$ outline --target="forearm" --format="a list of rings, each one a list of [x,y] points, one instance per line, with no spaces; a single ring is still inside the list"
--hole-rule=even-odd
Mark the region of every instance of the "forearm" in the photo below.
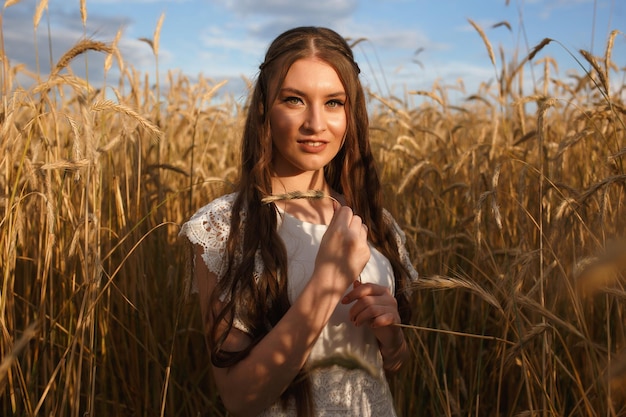
[[[275,402],[291,383],[305,363],[316,340],[329,319],[345,290],[335,284],[332,279],[317,279],[315,272],[309,283],[288,311],[272,330],[250,351],[249,355],[235,365],[228,368],[215,368],[216,381],[226,407],[235,415],[255,415]],[[320,275],[330,271],[320,271]]]

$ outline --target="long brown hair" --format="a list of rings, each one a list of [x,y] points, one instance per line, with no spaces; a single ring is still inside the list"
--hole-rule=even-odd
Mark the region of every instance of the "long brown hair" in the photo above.
[[[359,79],[359,70],[350,47],[344,38],[330,29],[315,27],[300,27],[286,31],[275,39],[268,49],[251,96],[243,135],[239,181],[232,211],[230,234],[227,246],[229,264],[225,278],[220,281],[213,295],[214,300],[220,294],[229,294],[228,303],[216,315],[208,342],[212,353],[212,361],[215,366],[226,367],[238,362],[266,335],[290,307],[287,292],[288,271],[286,249],[277,232],[277,211],[273,204],[263,205],[260,200],[271,193],[271,166],[273,149],[269,118],[269,113],[288,70],[295,61],[307,57],[317,57],[335,68],[347,94],[346,107],[347,125],[345,142],[340,151],[324,170],[326,179],[331,188],[343,195],[347,204],[358,214],[369,227],[369,240],[390,262],[393,267],[396,289],[404,288],[408,275],[400,259],[394,233],[391,226],[383,217],[381,186],[370,147],[368,130],[369,126],[365,94]],[[250,331],[252,343],[244,352],[224,352],[221,348],[236,315],[242,319]],[[299,415],[309,415],[313,412],[308,378],[302,372],[283,396],[283,400],[294,394]],[[408,303],[402,291],[396,291],[396,298],[404,321],[408,316]],[[256,252],[260,253],[264,269],[260,280],[254,278]],[[225,332],[218,330],[219,324],[225,320],[230,324]]]

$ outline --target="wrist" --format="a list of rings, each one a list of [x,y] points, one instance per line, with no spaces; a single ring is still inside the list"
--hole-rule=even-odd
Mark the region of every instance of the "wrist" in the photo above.
[[[398,371],[408,355],[408,347],[403,334],[400,330],[400,337],[394,337],[393,341],[383,345],[379,340],[379,348],[383,361],[383,367],[385,371],[394,373]]]
[[[342,296],[353,281],[343,269],[331,263],[321,263],[316,266],[310,281],[316,281],[318,286],[325,289],[326,291],[330,290],[336,292]]]

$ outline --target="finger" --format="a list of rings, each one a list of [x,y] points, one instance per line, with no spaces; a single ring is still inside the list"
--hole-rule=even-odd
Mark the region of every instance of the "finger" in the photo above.
[[[377,328],[384,327],[399,323],[397,319],[395,313],[389,312],[380,315],[371,320],[369,324],[370,328]]]
[[[377,284],[371,283],[363,283],[357,280],[353,282],[353,289],[346,295],[342,301],[346,300],[346,304],[358,299],[360,299],[369,296],[388,296],[393,298],[388,288]]]
[[[349,311],[349,316],[353,322],[359,317],[363,317],[365,316],[372,317],[382,312],[386,309],[388,305],[384,299],[380,301],[380,297],[372,296],[361,296],[363,297],[358,297],[354,303],[351,307]]]
[[[332,199],[333,209],[335,213],[340,207],[341,209],[342,205],[338,200],[334,199]]]
[[[356,289],[363,286],[363,285],[359,280],[355,280],[352,285],[353,285],[353,289],[347,294],[344,296],[341,302],[344,304],[348,304],[362,297],[360,296],[363,296],[362,291],[363,290],[356,291]]]
[[[360,230],[360,237],[363,239],[367,240],[368,236],[368,228],[366,224],[365,223],[361,223]]]
[[[363,222],[361,217],[353,213],[352,212],[352,216],[350,220],[350,227],[354,229],[355,230],[362,230]]]
[[[393,324],[396,314],[388,307],[377,305],[370,305],[355,314],[350,314],[351,322],[358,327],[363,325],[367,325],[371,327],[380,327]]]
[[[354,216],[351,208],[347,206],[340,206],[335,209],[333,216],[329,225],[330,226],[334,224],[344,224],[350,227]]]
[[[352,323],[357,326],[364,324],[368,324],[374,327],[378,327],[400,322],[396,299],[390,300],[384,297],[365,297],[358,300],[352,306],[349,311],[349,318]]]
[[[387,315],[391,315],[392,321],[399,323],[399,315],[395,299],[387,297],[383,295],[384,296],[368,296],[360,298],[352,305],[348,313],[350,321],[357,326],[366,323],[372,323],[378,316]],[[386,322],[382,322],[376,321],[377,325],[385,325]]]
[[[349,317],[351,322],[357,326],[364,321],[368,320],[369,318],[373,317],[374,313],[373,314],[371,310],[368,314],[368,309],[374,309],[374,306],[369,305],[363,302],[357,302],[349,309]]]

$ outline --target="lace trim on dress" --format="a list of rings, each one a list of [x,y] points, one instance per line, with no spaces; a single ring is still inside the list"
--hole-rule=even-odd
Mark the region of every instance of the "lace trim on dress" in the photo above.
[[[396,416],[390,391],[384,376],[375,376],[366,371],[358,369],[351,370],[340,366],[332,366],[310,372],[315,416],[324,417],[392,417]],[[279,401],[261,413],[258,417],[297,417],[294,400],[292,398],[284,409]]]
[[[197,211],[181,228],[180,234],[186,236],[192,244],[199,245],[203,248],[203,252],[202,257],[208,269],[215,274],[220,279],[224,277],[228,263],[226,248],[226,244],[230,232],[231,210],[235,194],[228,194],[213,201]]]
[[[419,278],[419,274],[415,269],[411,261],[406,245],[406,236],[404,232],[393,217],[387,210],[383,210],[383,217],[392,227],[395,236],[401,262],[405,268],[409,273],[409,281],[404,289],[407,293],[407,295],[411,295],[411,283],[415,282]]]

